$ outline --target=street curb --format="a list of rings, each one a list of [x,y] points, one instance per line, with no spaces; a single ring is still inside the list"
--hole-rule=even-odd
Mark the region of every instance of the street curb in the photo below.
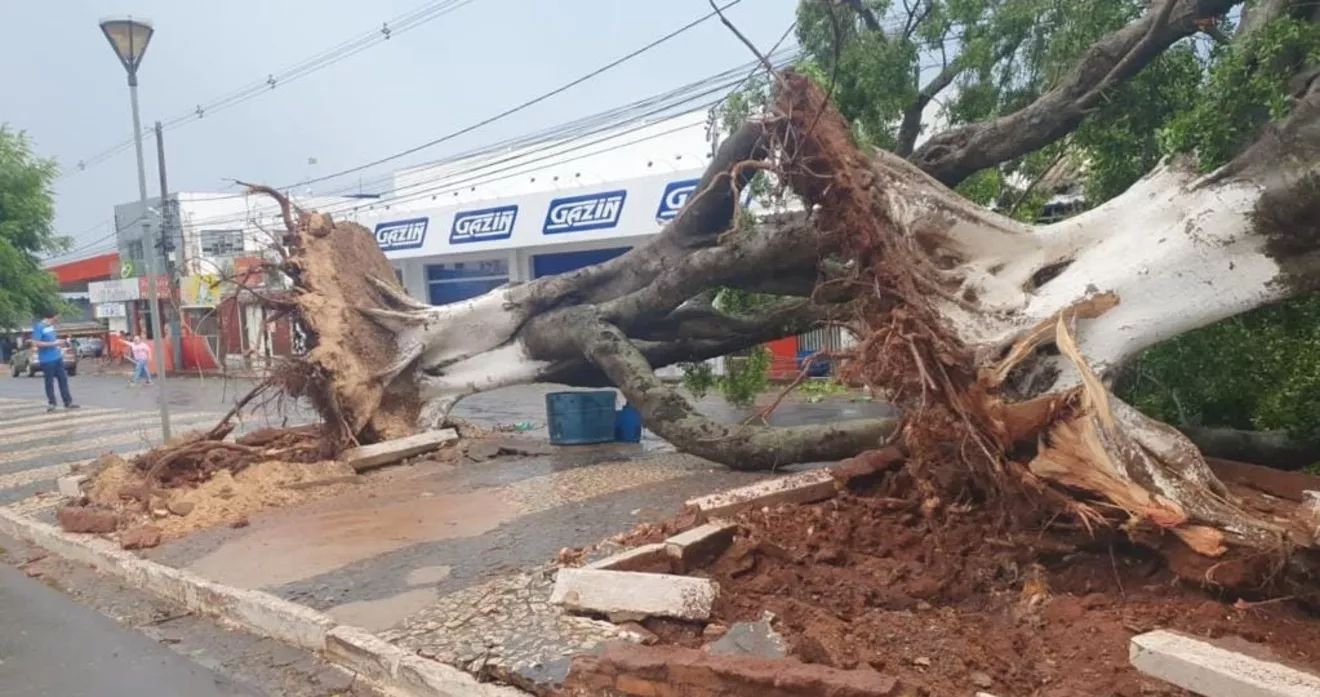
[[[130,585],[182,605],[187,609],[226,620],[258,636],[270,638],[322,654],[327,660],[373,683],[387,694],[402,697],[525,697],[526,693],[513,687],[479,682],[471,675],[455,667],[415,656],[361,628],[337,624],[332,618],[320,612],[261,591],[242,589],[208,581],[201,576],[139,557],[98,536],[69,533],[0,506],[0,533],[28,542],[67,560],[87,564]]]

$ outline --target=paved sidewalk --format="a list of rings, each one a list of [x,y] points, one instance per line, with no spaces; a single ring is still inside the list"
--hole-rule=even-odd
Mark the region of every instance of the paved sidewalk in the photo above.
[[[613,624],[565,616],[547,603],[550,580],[548,565],[562,548],[590,545],[642,522],[666,519],[693,497],[750,483],[771,474],[739,472],[681,453],[648,432],[642,443],[554,448],[549,455],[503,456],[480,462],[445,454],[366,474],[353,490],[339,496],[251,515],[247,527],[207,529],[145,552],[144,556],[224,584],[262,590],[324,612],[339,621],[373,630],[409,651],[448,662],[478,674],[489,672],[542,684],[554,683],[567,670],[567,657],[620,634]],[[560,387],[535,385],[478,395],[461,403],[454,415],[491,428],[532,422],[524,437],[545,437],[543,395]],[[791,400],[774,416],[773,424],[793,424],[887,415],[888,405],[834,399],[815,404]],[[728,421],[745,418],[748,411],[729,408],[716,398],[701,404],[706,412]],[[50,502],[27,500],[12,507],[50,518]]]
[[[230,697],[259,694],[238,686],[139,633],[122,627],[94,610],[76,604],[70,598],[0,562],[0,692],[8,697],[144,697],[148,695],[187,695],[191,697]]]

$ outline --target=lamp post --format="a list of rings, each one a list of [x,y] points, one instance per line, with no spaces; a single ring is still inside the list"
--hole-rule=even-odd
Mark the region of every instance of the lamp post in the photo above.
[[[100,27],[125,69],[130,92],[139,192],[141,207],[144,254],[146,258],[148,281],[148,295],[151,306],[150,315],[157,369],[158,399],[163,439],[167,442],[171,436],[170,422],[167,399],[165,361],[162,339],[161,307],[158,294],[156,248],[147,217],[147,193],[137,89],[137,70],[154,31],[151,22],[129,18],[110,18],[100,21]]]

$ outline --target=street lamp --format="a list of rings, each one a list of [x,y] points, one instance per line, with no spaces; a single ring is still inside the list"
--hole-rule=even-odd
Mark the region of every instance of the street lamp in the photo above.
[[[162,311],[158,296],[156,262],[156,247],[146,215],[147,193],[137,89],[137,71],[154,31],[150,22],[129,17],[123,18],[107,18],[100,21],[100,27],[126,71],[130,93],[140,201],[142,209],[143,246],[147,264],[148,294],[151,310],[150,314],[157,368],[158,399],[163,439],[167,442],[171,436],[170,422],[166,392],[166,375],[160,315]]]

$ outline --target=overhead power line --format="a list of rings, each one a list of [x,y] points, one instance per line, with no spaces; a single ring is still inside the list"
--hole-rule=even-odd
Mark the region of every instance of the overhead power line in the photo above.
[[[173,129],[245,102],[272,91],[278,87],[319,71],[401,34],[472,3],[477,0],[435,0],[413,10],[383,22],[381,27],[364,33],[297,63],[223,95],[198,104],[189,110],[164,121],[162,125],[165,130]],[[134,137],[130,136],[114,145],[77,162],[76,171],[82,171],[101,163],[133,147]],[[143,129],[143,137],[151,135],[149,129]]]
[[[655,48],[717,15],[718,11],[712,11],[632,51],[571,81],[484,119],[441,136],[369,162],[354,166],[329,174],[301,181],[284,188],[296,188],[354,173],[392,161],[448,141],[500,120],[544,101],[598,76],[626,62]],[[722,11],[739,4],[742,0],[730,0],[719,9]]]
[[[475,165],[475,171],[448,172],[414,182],[393,191],[388,196],[333,205],[319,210],[330,213],[340,213],[367,205],[380,206],[424,199],[438,193],[449,193],[449,187],[496,181],[543,169],[548,165],[486,180],[489,175],[524,167],[620,137],[655,124],[657,119],[710,107],[724,100],[728,93],[747,80],[747,72],[760,64],[753,61],[673,90],[543,131],[536,135],[519,137],[428,163],[432,166],[460,162],[494,152],[506,151],[505,157]],[[240,224],[247,221],[237,216],[227,215],[209,219],[191,221],[193,226],[218,226]],[[774,54],[773,59],[782,67],[797,59],[796,49]],[[606,134],[597,140],[582,142],[574,141],[600,134]],[[510,163],[507,167],[491,171],[489,167]],[[631,129],[617,130],[628,124],[635,124]],[[612,147],[598,151],[607,152],[618,148]]]

